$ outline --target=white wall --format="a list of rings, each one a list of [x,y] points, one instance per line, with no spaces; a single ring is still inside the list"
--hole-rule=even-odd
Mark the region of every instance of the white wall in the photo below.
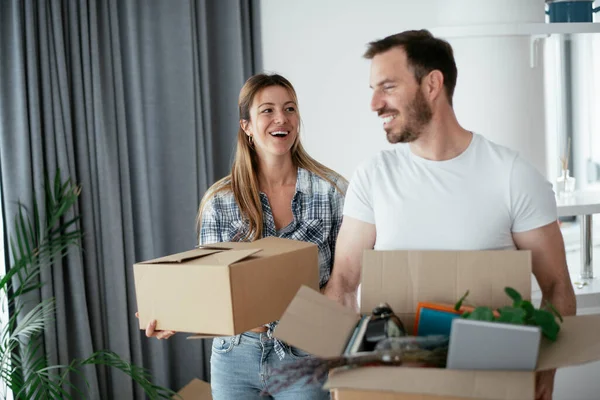
[[[539,22],[544,20],[544,0],[419,0],[381,0],[377,1],[349,0],[262,0],[260,9],[263,62],[265,71],[277,72],[289,78],[298,91],[301,112],[304,124],[303,139],[308,151],[319,160],[349,177],[358,163],[369,155],[388,147],[380,120],[370,111],[369,62],[361,58],[368,42],[404,30],[463,24],[479,24],[516,21]],[[536,102],[543,94],[543,73],[529,68],[529,39],[525,37],[505,37],[487,41],[480,39],[451,39],[455,49],[459,75],[455,98],[455,110],[465,128],[475,130],[497,142],[519,150],[542,171],[546,170],[543,111],[543,102]]]

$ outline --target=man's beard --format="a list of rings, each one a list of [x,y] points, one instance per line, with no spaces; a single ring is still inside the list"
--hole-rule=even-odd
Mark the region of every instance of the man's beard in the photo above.
[[[432,112],[431,107],[427,103],[421,91],[417,91],[416,95],[410,105],[408,106],[404,117],[405,121],[404,125],[399,132],[392,131],[392,128],[386,130],[387,138],[389,142],[393,144],[398,143],[408,143],[414,141],[420,137],[424,128],[432,119]]]

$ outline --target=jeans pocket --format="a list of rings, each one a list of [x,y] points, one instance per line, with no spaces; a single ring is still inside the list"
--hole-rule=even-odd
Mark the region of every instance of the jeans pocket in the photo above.
[[[212,352],[221,354],[230,352],[233,348],[235,344],[235,335],[230,337],[217,337],[213,339],[212,346]]]
[[[288,348],[288,354],[294,359],[307,359],[305,358],[313,357],[312,354],[306,352],[298,348],[291,346],[287,346]]]

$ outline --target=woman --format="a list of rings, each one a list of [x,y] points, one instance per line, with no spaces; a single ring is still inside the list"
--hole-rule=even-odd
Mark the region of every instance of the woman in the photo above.
[[[318,245],[321,289],[325,286],[330,276],[337,234],[342,220],[343,197],[348,183],[340,175],[311,158],[302,147],[299,136],[300,118],[295,90],[288,80],[279,75],[258,74],[248,79],[241,91],[239,98],[240,128],[238,134],[236,155],[231,174],[214,184],[206,193],[199,207],[198,220],[199,241],[201,245],[229,241],[252,241],[263,237],[272,236],[312,242]],[[286,364],[310,355],[272,338],[275,322],[234,337],[221,337],[213,340],[211,363],[211,384],[214,399],[259,399],[262,391],[268,392],[269,386],[279,378],[270,373]],[[276,399],[328,399],[330,394],[321,389],[323,382],[309,385],[302,380],[283,390],[270,395]],[[155,322],[148,325],[147,335],[162,338],[170,337],[174,331],[154,331]]]

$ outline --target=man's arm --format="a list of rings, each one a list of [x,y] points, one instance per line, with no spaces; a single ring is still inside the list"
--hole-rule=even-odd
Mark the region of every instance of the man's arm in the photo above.
[[[576,299],[568,270],[562,234],[557,223],[553,222],[543,227],[520,233],[513,233],[513,239],[518,248],[532,251],[533,272],[538,282],[542,292],[542,307],[548,301],[564,316],[576,314]],[[537,372],[536,387],[536,400],[551,400],[553,391],[555,370]]]
[[[373,249],[376,237],[376,232],[375,225],[368,223],[346,216],[344,216],[337,239],[334,261],[331,278],[326,286],[324,291],[325,295],[358,312],[357,292],[361,277],[361,269],[363,253],[364,249]]]
[[[518,249],[530,250],[532,254],[532,268],[542,292],[542,307],[548,300],[563,316],[576,314],[576,300],[566,261],[565,249],[562,234],[557,223],[553,222],[542,227],[521,233],[513,233],[513,239]]]

